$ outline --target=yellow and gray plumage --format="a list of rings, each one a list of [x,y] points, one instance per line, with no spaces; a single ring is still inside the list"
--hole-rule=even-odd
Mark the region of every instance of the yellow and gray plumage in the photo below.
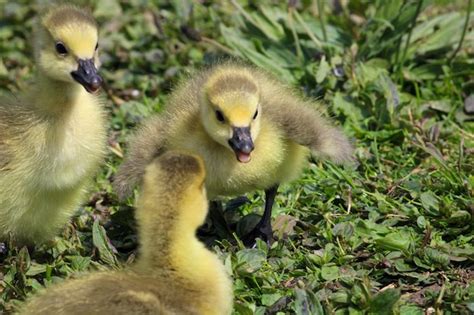
[[[47,289],[30,299],[22,308],[21,314],[56,314],[60,315],[73,314],[168,314],[197,315],[226,315],[231,313],[233,301],[232,283],[218,257],[206,248],[196,237],[196,230],[204,222],[207,211],[207,201],[204,184],[205,172],[202,160],[196,156],[175,152],[169,152],[152,161],[145,171],[143,187],[138,202],[136,213],[140,246],[140,250],[137,263],[126,270],[94,273],[79,279],[67,280],[63,283]]]
[[[93,17],[86,11],[71,5],[60,5],[47,10],[39,17],[34,36],[35,63],[37,67],[37,74],[32,86],[22,95],[3,96],[0,100],[0,238],[5,239],[10,235],[16,243],[32,244],[50,239],[64,226],[84,198],[85,188],[96,170],[105,152],[105,122],[100,99],[92,93],[98,90],[102,81],[97,73],[98,61],[97,51],[98,31]]]
[[[352,146],[344,134],[319,113],[316,102],[303,98],[270,75],[258,69],[233,62],[227,62],[202,71],[180,84],[172,94],[163,113],[147,120],[130,141],[130,151],[116,176],[115,187],[120,197],[127,196],[135,184],[139,183],[145,167],[151,157],[171,149],[185,149],[203,157],[208,173],[206,184],[210,200],[219,196],[237,195],[255,190],[264,189],[267,194],[266,211],[260,225],[250,238],[263,233],[265,238],[269,238],[271,233],[270,220],[271,206],[279,184],[293,180],[301,173],[310,152],[322,158],[326,158],[339,163],[351,160]]]

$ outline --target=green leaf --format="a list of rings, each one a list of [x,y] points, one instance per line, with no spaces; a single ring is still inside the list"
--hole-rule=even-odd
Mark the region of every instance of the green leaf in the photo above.
[[[27,247],[22,247],[19,252],[18,255],[18,264],[17,262],[18,267],[18,271],[22,273],[26,273],[29,269],[30,268],[31,260]]]
[[[254,315],[254,310],[255,306],[251,307],[247,304],[244,304],[239,302],[234,304],[234,311],[241,315]]]
[[[426,260],[433,264],[437,264],[439,265],[446,266],[448,265],[450,261],[450,256],[436,249],[428,247],[427,247],[425,248],[424,249],[424,253]]]
[[[282,297],[282,295],[278,293],[273,293],[271,294],[262,294],[261,299],[261,301],[262,305],[269,306],[273,305],[276,302]]]
[[[110,18],[115,16],[119,16],[122,14],[122,10],[120,5],[118,1],[116,0],[102,0],[96,3],[98,4],[95,6],[94,15],[96,17],[106,18]]]
[[[369,313],[372,314],[390,314],[393,312],[395,303],[399,300],[401,295],[398,289],[390,288],[380,292],[371,299]]]
[[[395,259],[394,265],[397,271],[402,272],[412,271],[416,269],[415,268],[406,263],[403,259],[397,259],[396,261]]]
[[[321,304],[313,292],[306,290],[299,289],[295,289],[295,294],[296,296],[294,310],[296,314],[307,315],[323,315],[325,314]]]
[[[71,261],[71,266],[74,270],[78,271],[82,271],[87,269],[90,264],[91,260],[91,258],[90,257],[74,256],[68,256],[70,257],[66,257]]]
[[[391,250],[397,250],[408,251],[411,245],[412,241],[411,235],[408,232],[400,231],[390,233],[383,237],[375,240],[377,245],[384,249]]]
[[[337,224],[336,224],[333,229],[333,232],[334,236],[341,236],[342,238],[349,239],[353,236],[354,232],[354,227],[352,223],[350,222],[342,222]]]
[[[114,253],[113,254],[113,249],[107,237],[105,229],[99,224],[99,220],[95,220],[92,228],[93,244],[97,249],[99,253],[100,259],[105,263],[111,266],[118,266],[118,263]]]
[[[294,83],[295,79],[292,73],[284,67],[289,65],[277,63],[272,59],[257,51],[255,45],[250,41],[248,41],[242,33],[236,30],[228,28],[223,25],[220,25],[221,32],[223,35],[225,42],[230,46],[235,49],[237,54],[243,57],[247,58],[255,64],[266,70],[274,73],[277,77],[281,78],[285,81],[292,83]]]
[[[452,49],[453,45],[459,42],[461,34],[460,30],[463,28],[464,20],[464,16],[462,16],[460,12],[453,12],[441,15],[440,15],[428,20],[416,26],[413,31],[410,44],[407,55],[408,58],[412,58],[413,55],[420,55],[427,54],[430,52],[446,48]]]
[[[273,41],[278,42],[284,35],[284,31],[281,25],[271,19],[266,18],[272,14],[268,11],[266,11],[267,15],[263,16],[256,12],[250,14],[254,23],[253,25],[259,29],[267,38]]]
[[[463,224],[467,225],[471,223],[471,214],[468,212],[463,210],[459,210],[454,212],[453,212],[449,218],[449,223],[454,224]]]
[[[400,314],[407,315],[421,315],[425,314],[425,313],[421,307],[414,305],[402,305],[400,308]]]
[[[421,229],[425,229],[427,225],[427,222],[424,216],[419,216],[417,219],[417,223],[418,227],[423,228]]]
[[[333,100],[333,107],[335,111],[340,113],[344,115],[350,119],[353,123],[358,124],[361,122],[362,118],[362,113],[360,109],[348,98],[343,95],[342,93],[338,92],[336,92],[334,97]]]
[[[342,291],[338,291],[330,295],[330,299],[335,303],[342,304],[346,304],[350,302],[349,296],[347,292]]]
[[[236,253],[237,262],[236,264],[238,273],[251,274],[260,269],[266,260],[266,254],[264,251],[257,249],[244,249]]]
[[[424,208],[429,211],[432,210],[438,211],[439,206],[439,202],[437,197],[435,196],[433,192],[429,191],[427,192],[423,192],[420,196],[421,201]]]
[[[340,276],[339,268],[336,266],[323,266],[321,269],[321,277],[325,280],[329,281],[334,280],[339,278]]]
[[[26,273],[27,276],[34,276],[40,274],[45,273],[47,269],[47,265],[41,264],[35,263],[37,262],[32,262],[31,266],[30,267]]]
[[[318,84],[322,83],[329,73],[330,73],[331,69],[330,65],[329,64],[326,60],[325,56],[324,55],[320,62],[319,66],[316,73],[316,81]]]
[[[33,292],[40,290],[44,288],[35,278],[31,278],[27,280],[27,285],[33,289]]]

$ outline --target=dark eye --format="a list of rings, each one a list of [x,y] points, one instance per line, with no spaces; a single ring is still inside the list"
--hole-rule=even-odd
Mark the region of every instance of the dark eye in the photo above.
[[[223,115],[221,111],[220,110],[216,110],[215,112],[217,120],[220,122],[224,122],[224,120],[225,120]]]
[[[66,56],[68,52],[64,44],[60,42],[57,42],[55,46],[57,53],[64,56],[65,54]]]
[[[97,51],[99,46],[98,42],[95,47],[95,51]]]
[[[258,109],[257,109],[253,117],[254,121],[257,117],[258,115]]]

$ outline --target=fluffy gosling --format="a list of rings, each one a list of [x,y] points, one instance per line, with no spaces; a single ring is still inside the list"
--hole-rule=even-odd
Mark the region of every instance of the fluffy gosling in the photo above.
[[[39,18],[34,39],[34,51],[37,74],[33,85],[25,95],[16,95],[0,98],[0,239],[5,239],[10,235],[15,243],[24,244],[38,243],[52,238],[65,224],[84,198],[86,184],[96,171],[105,151],[106,132],[103,112],[98,96],[91,94],[99,90],[102,80],[97,72],[98,62],[98,29],[93,17],[86,11],[71,5],[59,5],[45,11]]]
[[[247,244],[252,244],[257,236],[269,242],[272,240],[271,215],[272,208],[279,184],[296,179],[302,171],[310,151],[315,155],[341,163],[351,160],[353,147],[341,131],[320,115],[316,102],[304,99],[266,73],[257,69],[232,62],[228,62],[200,72],[180,84],[172,94],[163,114],[153,117],[142,126],[131,140],[128,156],[116,175],[115,188],[121,199],[130,194],[135,184],[139,183],[146,165],[153,157],[169,150],[178,149],[188,150],[202,156],[208,173],[206,186],[210,200],[219,196],[237,195],[260,189],[265,190],[266,196],[265,210],[261,220],[251,232],[242,239]]]
[[[207,211],[207,201],[204,183],[205,177],[204,165],[201,159],[195,156],[169,152],[157,158],[146,168],[142,192],[138,202],[136,216],[139,227],[140,252],[137,263],[129,271],[122,271],[95,273],[81,279],[68,280],[33,297],[23,308],[22,314],[169,314],[223,315],[231,314],[233,297],[231,282],[218,258],[198,241],[195,235],[198,227],[204,222]]]

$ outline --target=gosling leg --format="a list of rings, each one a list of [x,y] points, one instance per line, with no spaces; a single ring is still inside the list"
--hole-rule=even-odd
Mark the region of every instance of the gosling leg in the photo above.
[[[224,211],[223,206],[221,201],[211,201],[209,207],[209,215],[214,228],[220,238],[224,239],[225,238],[229,238],[232,236],[232,232],[230,230],[226,220],[224,216]]]
[[[260,238],[266,242],[270,246],[273,240],[273,232],[271,224],[271,219],[272,209],[277,192],[278,188],[278,185],[276,185],[266,190],[265,191],[265,207],[263,215],[261,219],[254,228],[247,234],[242,238],[243,243],[247,246],[254,246],[256,238]]]

